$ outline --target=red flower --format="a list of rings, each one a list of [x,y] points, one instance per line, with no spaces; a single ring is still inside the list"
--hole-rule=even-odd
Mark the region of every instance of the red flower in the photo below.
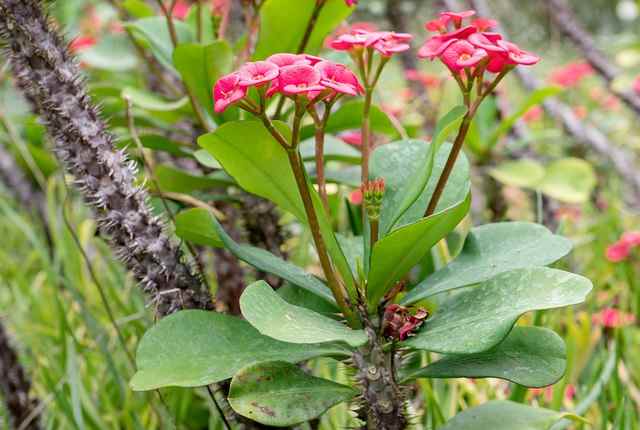
[[[349,198],[350,203],[354,205],[361,205],[363,200],[363,195],[361,190],[360,189],[356,189],[350,193]]]
[[[287,53],[280,53],[269,56],[266,61],[276,64],[279,67],[283,67],[296,64],[310,64],[304,55],[300,55]]]
[[[638,95],[640,95],[640,75],[636,77],[633,84],[633,88],[634,92]]]
[[[632,247],[639,246],[640,244],[640,231],[631,231],[623,233],[623,234],[620,239],[620,242],[626,243],[628,245]]]
[[[468,18],[476,14],[475,10],[468,10],[461,12],[455,12],[447,11],[440,14],[441,17],[446,17],[450,18],[456,28],[461,26],[462,20]]]
[[[425,24],[425,28],[429,31],[433,32],[446,33],[447,29],[447,25],[450,20],[450,16],[441,16],[438,18],[430,21]]]
[[[265,61],[259,61],[247,63],[240,68],[238,72],[239,78],[240,78],[239,85],[244,87],[255,86],[261,86],[277,78],[279,73],[279,69],[277,65],[271,62]]]
[[[452,39],[445,41],[441,36],[435,36],[430,39],[419,49],[417,54],[419,58],[426,58],[432,60],[435,58],[440,56],[451,44],[455,43],[456,39]]]
[[[617,309],[613,308],[606,308],[598,313],[593,315],[592,320],[593,324],[596,325],[608,328],[617,328],[630,325],[634,323],[635,319],[634,315],[629,314],[622,312]]]
[[[184,0],[178,0],[176,3],[174,9],[173,7],[172,15],[177,18],[181,20],[184,20],[188,14],[189,10],[190,10],[190,6],[188,2]]]
[[[72,41],[69,46],[70,51],[76,53],[87,49],[92,47],[96,45],[97,41],[94,37],[86,36],[79,36]]]
[[[321,76],[320,84],[337,92],[337,93],[348,94],[354,96],[364,93],[364,90],[354,73],[345,66],[327,61],[322,61],[315,65],[315,69],[319,71]]]
[[[440,82],[440,78],[437,76],[421,72],[414,69],[410,69],[405,72],[405,76],[407,80],[419,82],[425,86],[431,88],[439,86]]]
[[[240,78],[238,73],[233,73],[220,78],[217,82],[214,89],[215,112],[219,113],[224,111],[228,106],[240,100],[246,96],[247,92],[247,88],[240,85]]]
[[[537,105],[536,105],[527,110],[523,116],[523,119],[525,123],[529,123],[538,121],[542,119],[543,114],[543,110],[541,106]]]
[[[488,30],[497,26],[497,21],[496,21],[492,19],[481,18],[477,18],[472,21],[471,25],[475,27],[479,32],[484,32]]]
[[[440,58],[451,70],[456,72],[468,67],[472,67],[476,65],[488,56],[487,52],[483,49],[479,49],[468,42],[464,40],[459,40],[452,44],[441,54]]]
[[[378,32],[371,35],[369,40],[365,43],[365,46],[371,46],[381,54],[385,56],[390,56],[396,53],[402,52],[410,49],[410,45],[407,43],[414,37],[411,35],[406,33],[384,32]]]
[[[346,5],[350,7],[356,5],[357,5],[358,1],[359,0],[345,0]]]
[[[606,258],[611,262],[615,263],[623,261],[628,257],[630,253],[631,247],[627,242],[619,241],[607,247],[606,252]]]
[[[330,43],[330,47],[335,50],[342,51],[349,51],[356,48],[362,48],[367,41],[366,32],[362,32],[355,30],[350,33],[341,35],[339,36]]]
[[[593,69],[588,63],[580,62],[573,62],[575,63],[570,63],[561,68],[555,70],[549,78],[551,82],[566,88],[576,86],[584,78],[592,74],[593,74]]]
[[[326,88],[320,84],[321,76],[320,72],[310,65],[300,64],[282,67],[278,80],[278,89],[285,94],[289,95],[300,94],[306,94],[310,92],[321,91]]]

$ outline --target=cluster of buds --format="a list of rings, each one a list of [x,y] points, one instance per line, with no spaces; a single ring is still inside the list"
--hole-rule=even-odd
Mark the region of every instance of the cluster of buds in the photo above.
[[[515,44],[507,41],[498,33],[487,31],[496,26],[495,20],[478,18],[472,21],[469,25],[463,26],[463,21],[475,15],[475,11],[470,10],[458,13],[452,12],[442,12],[438,19],[426,23],[426,30],[439,33],[428,39],[418,52],[418,57],[432,59],[439,58],[450,70],[456,77],[465,71],[470,72],[470,76],[481,76],[484,71],[497,74],[503,73],[518,65],[534,65],[541,59],[537,56],[521,49]]]
[[[640,231],[630,231],[622,234],[619,240],[607,247],[606,254],[607,259],[612,262],[620,262],[626,260],[629,256],[634,248],[640,246]]]
[[[385,183],[383,178],[379,178],[372,181],[368,181],[361,186],[362,195],[369,220],[379,220],[385,188]]]
[[[391,304],[386,307],[383,317],[382,328],[384,336],[390,339],[401,340],[405,340],[413,333],[415,333],[429,316],[429,312],[422,308],[420,308],[412,315],[409,309],[397,304]]]
[[[410,47],[409,43],[414,36],[406,33],[400,33],[385,31],[368,31],[364,29],[352,29],[351,32],[339,36],[331,42],[330,46],[334,49],[340,51],[361,52],[368,48],[376,51],[385,57],[389,57],[396,53],[407,51]]]
[[[279,53],[271,56],[264,61],[249,62],[243,65],[239,70],[219,79],[214,88],[215,111],[221,113],[230,105],[237,103],[242,108],[256,114],[262,112],[264,108],[264,102],[259,106],[255,105],[252,99],[246,97],[250,88],[256,88],[262,102],[264,97],[269,98],[278,93],[293,98],[304,98],[312,102],[323,100],[334,99],[342,95],[348,95],[355,96],[363,93],[363,89],[355,74],[344,65],[331,62],[315,56],[304,54]]]

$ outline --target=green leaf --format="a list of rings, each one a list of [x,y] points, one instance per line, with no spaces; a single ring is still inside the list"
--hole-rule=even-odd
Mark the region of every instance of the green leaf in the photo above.
[[[193,44],[183,44],[178,46],[173,53],[173,63],[180,74],[186,86],[191,90],[210,117],[214,116],[214,110],[212,93],[212,89],[218,79],[225,74],[229,73],[232,67],[233,55],[230,47],[226,41],[217,41],[207,45]]]
[[[125,28],[130,29],[134,35],[148,45],[151,51],[162,65],[175,72],[172,61],[174,48],[170,35],[165,17],[157,16],[152,17],[144,18],[124,24]],[[189,43],[195,41],[195,36],[188,25],[179,20],[174,20],[175,27],[179,44]]]
[[[451,263],[432,274],[409,291],[401,302],[406,305],[443,292],[488,280],[500,273],[515,269],[537,266],[546,266],[567,255],[572,249],[571,241],[561,236],[554,234],[542,225],[525,222],[503,222],[483,225],[472,229],[467,238],[462,251]]]
[[[504,379],[528,387],[544,387],[555,383],[563,376],[566,366],[566,349],[563,340],[554,332],[545,328],[533,327],[520,327],[516,326],[502,342],[488,351],[472,354],[448,355],[424,368],[415,371],[403,378],[404,382],[418,378],[483,378],[490,377]]]
[[[168,386],[189,387],[204,386],[230,378],[243,367],[255,362],[276,360],[294,363],[321,356],[347,356],[350,352],[339,344],[305,345],[284,343],[262,335],[248,323],[239,318],[208,311],[184,310],[163,319],[145,333],[138,347],[136,359],[136,366],[138,370],[131,380],[130,385],[134,391],[146,391]]]
[[[330,135],[326,135],[324,145],[324,156],[325,162],[332,161],[339,161],[354,164],[359,164],[361,159],[361,153],[350,145],[335,137]],[[299,149],[304,161],[310,161],[315,160],[315,137],[301,141]]]
[[[482,405],[468,409],[460,413],[446,423],[440,430],[547,430],[556,422],[565,417],[575,418],[571,414],[545,409],[532,407],[509,401],[497,401],[488,402]]]
[[[241,311],[246,320],[263,334],[278,340],[286,342],[303,344],[342,341],[353,347],[363,346],[367,341],[367,336],[363,330],[353,330],[342,323],[305,308],[289,304],[282,298],[264,281],[258,281],[247,287],[240,298],[240,305]]]
[[[357,395],[357,391],[350,387],[336,383],[332,381],[308,375],[297,366],[286,362],[272,361],[249,365],[238,372],[232,380],[228,398],[230,406],[239,414],[265,425],[274,426],[290,426],[317,418],[334,405],[349,400]]]
[[[117,72],[127,71],[135,68],[138,64],[138,58],[132,49],[131,44],[125,34],[116,34],[114,35],[106,35],[100,38],[99,42],[95,45],[78,53],[81,62],[93,69],[99,69]]]
[[[330,290],[326,287],[322,281],[295,265],[278,257],[263,249],[235,242],[224,230],[216,218],[212,216],[206,220],[210,222],[208,226],[203,223],[200,225],[205,235],[219,237],[225,248],[229,250],[233,255],[262,271],[273,274],[292,283],[297,286],[306,290],[314,294],[335,307],[335,300]]]
[[[175,232],[178,237],[193,243],[201,245],[219,248],[224,247],[224,244],[218,235],[216,230],[211,228],[213,215],[209,210],[201,208],[194,208],[181,211],[175,217]]]
[[[301,221],[307,221],[302,201],[299,195],[294,176],[290,166],[286,152],[274,139],[261,122],[255,121],[236,121],[223,124],[215,131],[199,137],[198,144],[212,154],[230,175],[235,178],[241,187],[250,192],[273,201],[281,208],[293,214]],[[286,138],[290,140],[290,132],[286,124],[277,121],[275,125]]]
[[[490,175],[501,183],[512,186],[528,188],[536,188],[545,176],[545,167],[535,160],[529,159],[519,159],[521,160],[510,161],[502,163],[490,170]]]
[[[354,277],[358,277],[357,262],[362,266],[364,263],[364,244],[362,236],[348,236],[337,234],[336,236],[340,246],[348,262],[354,276]]]
[[[504,135],[509,132],[518,119],[524,115],[532,107],[541,103],[548,97],[554,96],[563,91],[561,87],[545,87],[536,90],[530,93],[527,98],[517,111],[508,117],[504,119],[494,131],[489,139],[489,149],[491,149],[498,141]]]
[[[122,3],[122,7],[131,15],[136,18],[144,18],[151,17],[155,15],[154,9],[149,5],[142,0],[124,0]]]
[[[593,168],[588,162],[577,158],[566,158],[552,162],[547,166],[545,176],[539,185],[539,189],[545,194],[558,200],[568,203],[583,203],[587,201],[597,181]]]
[[[529,311],[557,308],[581,303],[592,288],[592,283],[588,279],[578,275],[554,269],[538,267],[514,270],[502,273],[493,278],[478,285],[465,288],[445,301],[432,317],[428,319],[419,333],[403,343],[408,347],[447,354],[470,354],[485,351],[500,343],[507,335],[520,316]]]
[[[262,60],[275,53],[286,52],[297,53],[313,12],[316,3],[311,1],[300,2],[299,0],[270,0],[261,5],[260,16],[260,33],[255,52],[254,59]],[[304,52],[314,54],[318,52],[325,38],[344,20],[350,15],[354,8],[347,7],[344,0],[327,0],[321,11],[315,24]]]
[[[327,124],[325,132],[335,134],[347,130],[360,129],[362,124],[364,103],[361,99],[356,99],[345,102],[335,111],[331,115]],[[370,118],[372,132],[385,134],[393,138],[399,137],[398,132],[386,114],[381,109],[374,105],[371,105]],[[315,132],[315,128],[312,124],[301,128],[301,139],[307,139],[313,137]]]
[[[190,193],[196,191],[208,190],[219,187],[228,185],[234,182],[223,172],[217,172],[210,175],[197,176],[168,165],[160,165],[155,168],[154,172],[160,189],[165,192]]]
[[[467,193],[467,197],[450,208],[414,223],[401,227],[375,243],[372,250],[370,271],[368,276],[367,291],[368,302],[372,308],[377,307],[381,298],[421,260],[435,244],[455,228],[468,212],[470,205],[470,193]]]
[[[194,152],[193,154],[197,161],[204,166],[214,169],[222,169],[222,167],[218,161],[207,151],[203,149],[201,149]]]
[[[185,108],[189,103],[188,98],[184,97],[175,101],[163,99],[155,95],[155,94],[131,87],[125,87],[122,92],[122,97],[130,99],[133,105],[147,110],[161,112],[167,112],[179,110]]]
[[[152,134],[145,134],[138,136],[143,147],[159,151],[163,151],[180,157],[193,157],[191,149],[181,144],[171,140],[164,136]],[[116,145],[120,148],[132,148],[137,149],[135,144],[131,138],[125,138],[118,141]]]

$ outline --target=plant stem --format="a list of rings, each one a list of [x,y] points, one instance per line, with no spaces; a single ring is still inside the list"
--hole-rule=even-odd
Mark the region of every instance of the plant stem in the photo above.
[[[379,234],[379,220],[377,219],[370,219],[370,247],[373,248],[374,244],[377,242]]]
[[[361,173],[361,180],[362,184],[368,183],[369,175],[369,163],[370,155],[371,137],[370,114],[371,105],[372,101],[373,89],[372,87],[367,86],[365,96],[363,111],[363,120],[361,132],[362,136],[362,150]]]
[[[321,120],[315,115],[314,120],[316,128],[315,133],[315,158],[317,181],[318,189],[325,210],[328,216],[330,216],[330,210],[328,200],[328,196],[326,188],[326,182],[324,164],[324,154],[325,130],[331,111],[331,103],[327,103]]]
[[[203,18],[203,9],[202,0],[197,0],[196,2],[197,20],[197,39],[199,43],[203,43],[203,31],[204,27]]]

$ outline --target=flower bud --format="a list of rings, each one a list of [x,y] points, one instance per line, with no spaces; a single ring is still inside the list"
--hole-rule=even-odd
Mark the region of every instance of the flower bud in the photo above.
[[[368,217],[371,220],[377,220],[379,219],[385,188],[385,183],[383,178],[380,178],[364,183],[361,188],[364,202]]]

